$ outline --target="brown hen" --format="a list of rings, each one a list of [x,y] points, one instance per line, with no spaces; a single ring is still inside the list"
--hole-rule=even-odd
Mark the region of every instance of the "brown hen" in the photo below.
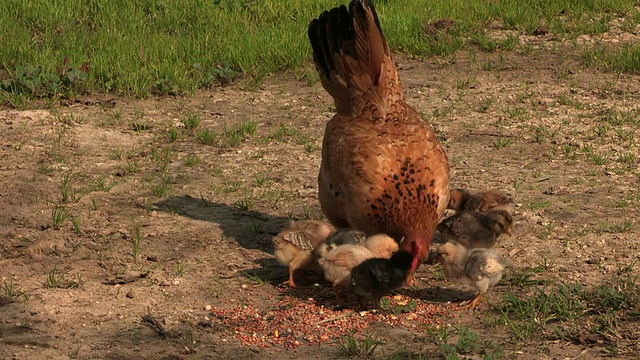
[[[329,221],[337,227],[350,227],[364,231],[369,235],[385,232],[399,242],[403,237],[402,247],[414,256],[409,275],[426,259],[436,226],[447,206],[449,199],[449,167],[447,157],[435,134],[413,107],[407,105],[389,47],[383,35],[372,0],[352,0],[347,8],[343,5],[324,12],[310,23],[308,33],[313,50],[314,59],[323,87],[334,98],[337,114],[327,123],[322,150],[322,161],[319,174],[319,198],[323,212]]]

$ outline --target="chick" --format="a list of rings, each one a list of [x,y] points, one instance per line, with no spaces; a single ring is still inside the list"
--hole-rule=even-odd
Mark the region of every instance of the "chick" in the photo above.
[[[391,256],[389,259],[381,258],[372,258],[365,261],[353,268],[351,272],[351,286],[354,293],[365,298],[372,299],[378,304],[381,297],[391,292],[391,290],[401,288],[404,283],[413,260],[413,256],[409,253],[405,251],[399,251]]]
[[[351,270],[358,265],[368,259],[376,257],[388,259],[399,250],[398,244],[390,237],[384,234],[380,234],[369,237],[365,240],[363,245],[347,244],[338,246],[329,252],[323,257],[318,259],[318,263],[323,269],[325,278],[333,284],[333,291],[339,301],[339,289],[350,287]]]
[[[490,248],[494,246],[498,237],[502,234],[511,235],[513,224],[513,217],[509,211],[501,208],[496,208],[484,213],[478,211],[466,210],[455,214],[443,220],[436,228],[437,236],[434,236],[435,241],[443,243],[449,241],[456,241],[468,249],[479,248]]]
[[[454,283],[466,285],[476,290],[477,294],[474,299],[467,304],[461,304],[461,307],[472,310],[477,306],[481,299],[488,289],[498,283],[502,276],[505,265],[504,261],[497,254],[490,250],[484,249],[476,249],[468,250],[460,244],[455,242],[448,242],[439,246],[436,250],[435,262],[442,264],[444,274],[447,279]]]
[[[511,197],[508,196],[500,192],[492,190],[487,190],[471,194],[468,190],[462,189],[455,189],[450,191],[449,203],[447,208],[459,212],[465,210],[473,210],[481,212],[485,212],[497,207],[503,208],[513,214],[515,209]]]
[[[310,267],[314,262],[312,254],[313,250],[326,239],[329,234],[336,230],[333,226],[327,222],[311,220],[305,220],[291,223],[290,226],[274,236],[272,240],[274,247],[274,255],[277,261],[284,266],[288,266],[289,272],[289,279],[283,283],[296,288],[293,275],[296,270]]]
[[[366,234],[362,231],[356,230],[349,228],[343,228],[335,231],[328,236],[323,243],[318,246],[314,252],[317,259],[324,257],[327,253],[336,247],[341,245],[350,244],[363,244],[366,238]]]

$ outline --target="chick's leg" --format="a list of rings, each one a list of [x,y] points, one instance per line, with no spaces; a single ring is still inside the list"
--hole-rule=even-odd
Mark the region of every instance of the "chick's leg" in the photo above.
[[[333,284],[333,292],[336,297],[336,301],[340,301],[340,287],[338,283],[337,282]]]
[[[485,293],[479,293],[473,300],[468,303],[464,304],[465,305],[460,305],[460,308],[463,309],[469,310],[473,310],[475,309],[482,298],[484,294]]]
[[[294,282],[294,276],[295,268],[291,266],[291,263],[289,266],[289,277],[287,281],[283,282],[283,284],[293,288],[296,288],[296,286]]]
[[[293,258],[289,264],[289,279],[282,284],[284,284],[289,286],[293,288],[297,288],[294,282],[294,272],[304,266],[306,261],[310,255],[306,253],[300,253]]]

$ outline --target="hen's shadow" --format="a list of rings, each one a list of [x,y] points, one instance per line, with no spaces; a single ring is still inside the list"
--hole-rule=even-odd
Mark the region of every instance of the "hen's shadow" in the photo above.
[[[234,239],[241,246],[248,249],[257,249],[269,252],[271,248],[271,237],[286,227],[291,220],[286,217],[276,216],[256,211],[242,210],[228,204],[209,202],[186,195],[167,198],[155,203],[157,210],[174,213],[193,219],[211,222],[219,226],[225,237]]]

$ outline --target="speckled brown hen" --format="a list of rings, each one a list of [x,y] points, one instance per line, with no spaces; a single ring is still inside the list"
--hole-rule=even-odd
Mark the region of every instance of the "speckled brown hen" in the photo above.
[[[323,87],[334,98],[337,114],[327,123],[323,142],[322,159],[319,175],[319,197],[323,213],[335,227],[350,227],[364,231],[368,234],[386,233],[399,242],[404,238],[401,246],[414,256],[409,275],[426,259],[435,228],[449,202],[449,167],[447,157],[435,134],[415,109],[407,105],[390,50],[381,29],[372,1],[368,0],[352,0],[348,7],[340,6],[324,12],[310,23],[308,33],[313,50],[314,59]]]

